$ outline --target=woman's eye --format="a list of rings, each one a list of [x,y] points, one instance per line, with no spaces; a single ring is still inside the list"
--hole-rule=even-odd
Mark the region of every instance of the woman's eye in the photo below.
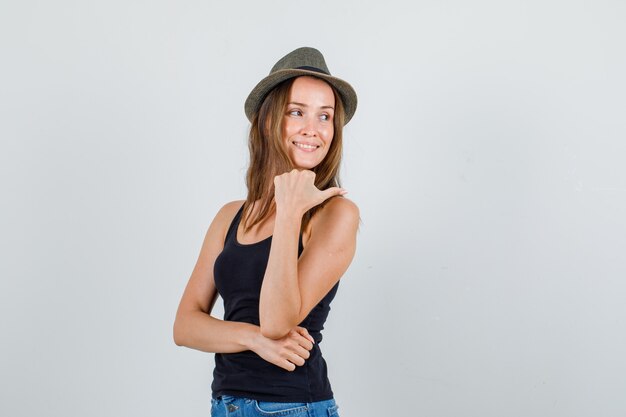
[[[331,119],[330,115],[326,114],[323,114],[321,117],[321,119],[325,121],[329,121]]]
[[[300,110],[290,110],[289,113],[290,115],[295,116],[301,116],[302,114]]]

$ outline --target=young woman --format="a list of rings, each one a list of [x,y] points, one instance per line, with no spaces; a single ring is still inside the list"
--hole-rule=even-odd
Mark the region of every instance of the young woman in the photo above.
[[[326,364],[320,351],[321,333],[341,277],[347,269],[355,253],[359,214],[357,206],[343,195],[346,191],[339,187],[338,176],[342,147],[342,128],[354,114],[357,102],[356,93],[348,83],[330,75],[322,53],[312,48],[298,48],[278,61],[268,76],[259,82],[246,100],[245,111],[251,125],[249,138],[250,162],[246,180],[248,191],[247,200],[227,203],[218,213],[208,229],[200,254],[180,302],[174,326],[175,344],[217,354],[212,389],[212,416],[337,416],[337,408],[327,375]],[[219,293],[224,298],[224,321],[209,315]]]

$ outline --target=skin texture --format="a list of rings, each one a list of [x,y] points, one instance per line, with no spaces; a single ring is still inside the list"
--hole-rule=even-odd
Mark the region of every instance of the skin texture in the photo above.
[[[275,339],[283,337],[291,328],[304,320],[311,310],[328,292],[336,283],[346,270],[352,260],[356,246],[356,229],[358,225],[358,211],[353,203],[343,198],[336,198],[329,202],[316,217],[320,221],[313,224],[314,228],[301,256],[297,257],[299,235],[302,215],[312,207],[333,196],[342,194],[346,191],[336,187],[321,191],[314,186],[315,174],[310,170],[294,171],[275,177],[275,188],[276,214],[269,260],[261,289],[260,308],[261,331],[263,335]]]
[[[339,280],[348,267],[355,253],[359,214],[357,205],[342,196],[346,191],[337,187],[321,191],[314,186],[315,174],[309,170],[321,162],[326,155],[333,136],[332,122],[334,99],[331,88],[324,82],[313,77],[299,77],[293,84],[283,123],[284,146],[297,169],[274,177],[276,212],[244,234],[242,226],[237,232],[238,241],[245,244],[254,243],[273,235],[268,263],[261,291],[260,306],[260,327],[245,323],[224,321],[210,315],[217,296],[213,274],[213,264],[221,251],[228,228],[243,201],[236,201],[226,204],[217,214],[207,232],[196,264],[181,299],[174,325],[174,340],[176,344],[207,352],[231,353],[252,350],[267,361],[290,371],[304,364],[312,347],[313,340],[306,330],[298,326],[315,306]],[[303,236],[304,251],[298,259],[298,242],[302,217],[307,210],[332,197],[327,204],[315,214]],[[298,148],[294,142],[315,145],[315,150]]]
[[[218,294],[213,280],[213,265],[216,258],[222,250],[225,237],[229,225],[243,201],[236,201],[227,204],[220,210],[208,229],[196,264],[181,299],[174,324],[174,340],[177,345],[208,352],[231,353],[252,350],[267,361],[290,371],[303,364],[309,356],[313,340],[304,328],[295,328],[282,338],[277,340],[269,339],[261,335],[259,327],[246,323],[226,321],[215,318],[210,315]]]
[[[302,76],[295,80],[290,91],[289,101],[283,123],[282,131],[285,149],[295,167],[301,170],[314,168],[324,159],[328,152],[334,133],[333,119],[335,100],[332,88],[325,82],[314,77]],[[297,144],[308,146],[303,148]]]

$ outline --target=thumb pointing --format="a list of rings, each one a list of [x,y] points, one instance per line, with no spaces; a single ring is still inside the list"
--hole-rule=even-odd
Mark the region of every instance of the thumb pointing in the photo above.
[[[344,189],[339,187],[332,187],[322,191],[323,200],[324,199],[325,200],[331,197],[338,195],[344,195],[348,192]]]

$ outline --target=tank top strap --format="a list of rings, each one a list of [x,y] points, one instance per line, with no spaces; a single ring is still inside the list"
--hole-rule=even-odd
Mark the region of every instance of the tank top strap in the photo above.
[[[243,211],[244,203],[239,209],[231,222],[231,223],[227,232],[225,240],[225,244],[228,241],[233,239],[233,234],[234,232],[236,237],[237,230],[240,223]]]
[[[224,243],[231,241],[236,242],[236,236],[239,225],[241,221],[243,210],[245,203],[244,203],[237,212],[232,221],[227,232]],[[299,249],[298,254],[300,255],[304,249],[302,232],[300,232],[299,235],[298,245]],[[261,242],[271,241],[271,239],[267,239]]]

